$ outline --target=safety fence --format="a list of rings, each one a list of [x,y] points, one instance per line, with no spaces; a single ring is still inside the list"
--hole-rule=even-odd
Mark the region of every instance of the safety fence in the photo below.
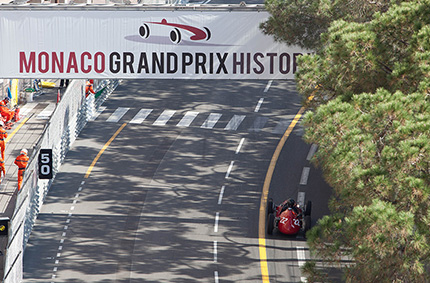
[[[49,189],[68,151],[87,122],[94,118],[96,112],[100,105],[104,102],[117,86],[119,82],[118,80],[111,80],[95,81],[96,91],[101,90],[97,94],[97,98],[93,95],[85,96],[85,80],[72,80],[50,119],[45,128],[39,140],[31,151],[30,159],[25,173],[22,187],[17,197],[15,209],[9,224],[9,232],[8,245],[5,253],[3,282],[8,283],[16,283],[22,281],[23,271],[23,253],[33,227]],[[52,149],[52,168],[53,178],[48,180],[38,179],[38,158],[40,149]]]

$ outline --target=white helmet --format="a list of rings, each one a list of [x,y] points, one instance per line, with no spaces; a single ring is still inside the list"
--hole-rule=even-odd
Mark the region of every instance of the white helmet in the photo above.
[[[28,153],[27,149],[23,148],[20,153],[20,154],[24,154],[27,155]]]
[[[0,126],[3,127],[4,127],[4,122],[2,121],[0,121]]]

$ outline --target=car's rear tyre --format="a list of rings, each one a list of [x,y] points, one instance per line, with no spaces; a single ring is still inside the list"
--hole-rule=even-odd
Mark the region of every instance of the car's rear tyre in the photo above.
[[[308,201],[305,208],[305,213],[304,211],[305,216],[309,216],[311,215],[312,207],[312,202],[310,201]]]
[[[275,217],[273,213],[270,213],[268,219],[267,232],[270,236],[271,235],[273,234],[274,226]]]
[[[304,233],[306,234],[307,231],[310,230],[312,222],[311,217],[310,215],[306,215],[304,218]]]
[[[274,211],[274,206],[273,199],[271,198],[269,198],[267,202],[267,214],[273,213]]]

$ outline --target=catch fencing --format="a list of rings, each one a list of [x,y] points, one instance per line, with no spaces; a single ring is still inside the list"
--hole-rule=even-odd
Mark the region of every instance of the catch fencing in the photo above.
[[[119,82],[118,80],[111,80],[95,81],[96,90],[103,90],[97,98],[93,95],[85,96],[85,80],[72,80],[50,119],[46,126],[42,135],[37,143],[34,147],[25,173],[22,187],[17,197],[15,209],[9,225],[9,233],[8,244],[5,256],[4,265],[4,283],[16,283],[22,281],[23,273],[23,253],[38,214],[51,185],[68,151],[87,122],[94,118],[96,112],[99,107],[115,89]],[[52,149],[53,167],[53,178],[49,180],[43,180],[38,178],[38,156],[41,149]]]

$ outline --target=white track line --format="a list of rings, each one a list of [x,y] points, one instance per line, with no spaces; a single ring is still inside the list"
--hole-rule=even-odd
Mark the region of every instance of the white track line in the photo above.
[[[221,118],[222,114],[216,113],[210,113],[210,114],[203,124],[202,123],[201,128],[210,129],[212,129],[218,121]]]
[[[300,181],[300,185],[307,185],[308,177],[309,177],[310,167],[304,167],[302,171],[302,173]]]
[[[305,254],[305,247],[301,246],[298,246],[296,247],[297,251],[298,266],[301,267],[305,264],[306,259]]]
[[[153,124],[153,125],[162,126],[166,125],[166,124],[175,113],[177,111],[173,110],[164,110],[163,112]]]
[[[242,138],[240,141],[235,153],[236,154],[238,154],[240,151],[243,144],[245,140],[245,138]]]
[[[179,122],[177,125],[179,127],[189,127],[189,126],[197,116],[199,113],[200,112],[188,111]]]
[[[234,161],[231,161],[231,162],[226,173],[225,178],[225,179],[229,178],[231,172],[234,164]]]
[[[217,263],[217,241],[214,241],[213,244],[213,249],[214,263]]]
[[[218,231],[219,216],[219,212],[216,212],[215,218],[214,229],[214,233],[217,233]]]
[[[141,109],[134,117],[130,122],[132,124],[139,124],[143,123],[143,122],[153,110],[154,109]]]
[[[269,80],[264,90],[265,93],[268,92],[268,91],[270,88],[272,84],[273,80]]]
[[[247,116],[243,115],[234,115],[224,129],[225,130],[229,130],[233,131],[237,130],[240,125],[245,118]]]
[[[312,144],[308,153],[307,157],[307,161],[310,161],[316,152],[318,147],[316,144]]]
[[[107,120],[107,122],[117,122],[128,112],[130,108],[122,107],[118,107],[115,111]]]
[[[225,188],[225,186],[222,186],[220,192],[218,200],[218,204],[220,205],[222,201],[223,196]]]
[[[264,98],[260,98],[260,100],[258,102],[256,107],[255,108],[254,112],[258,112],[259,111],[262,104],[264,100]]]

